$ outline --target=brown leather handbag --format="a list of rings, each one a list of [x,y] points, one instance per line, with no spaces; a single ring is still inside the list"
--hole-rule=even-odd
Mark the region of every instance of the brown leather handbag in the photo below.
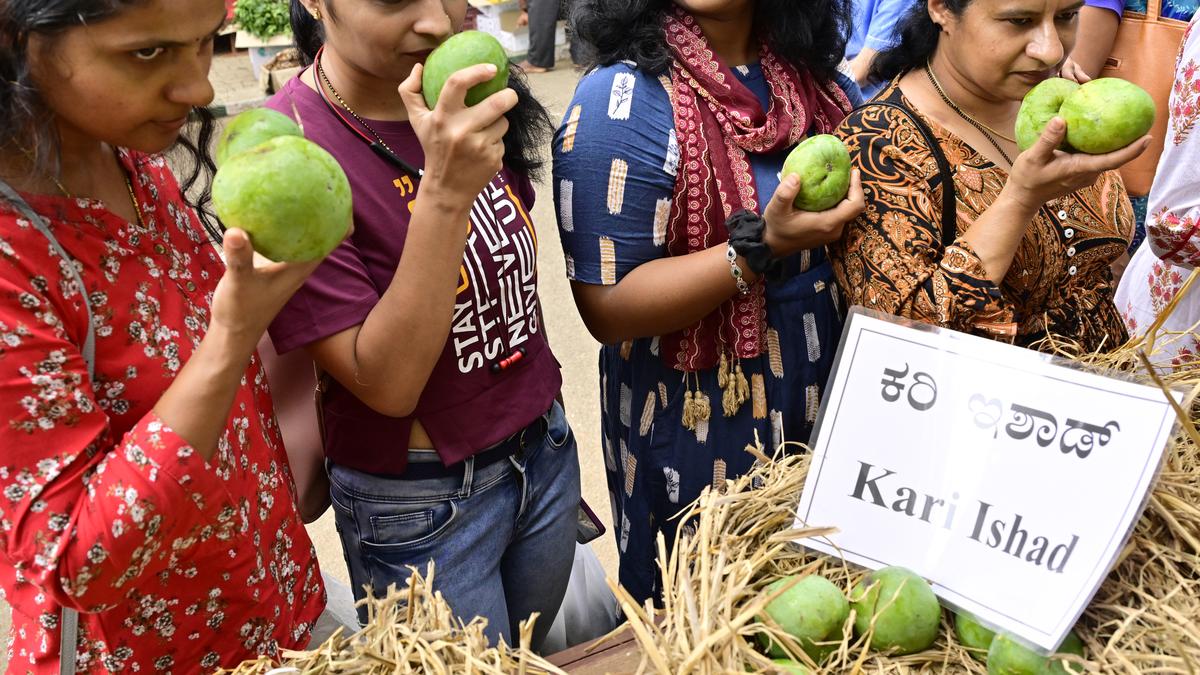
[[[1151,130],[1152,142],[1148,149],[1137,158],[1120,168],[1120,172],[1129,193],[1133,196],[1144,196],[1149,193],[1159,158],[1163,150],[1168,118],[1169,99],[1174,79],[1176,60],[1188,22],[1160,17],[1161,0],[1147,0],[1147,14],[1128,12],[1123,14],[1111,54],[1101,72],[1100,77],[1117,77],[1139,85],[1151,95],[1157,108],[1156,118]]]

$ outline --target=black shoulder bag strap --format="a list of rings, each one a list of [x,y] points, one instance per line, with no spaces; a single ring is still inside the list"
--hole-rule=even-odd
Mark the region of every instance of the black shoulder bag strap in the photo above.
[[[953,244],[957,237],[956,194],[951,167],[934,134],[920,116],[903,104],[881,101],[873,101],[863,107],[880,106],[896,109],[906,115],[915,125],[923,137],[938,166],[942,188],[942,207],[940,229],[940,236],[943,250]]]
[[[73,259],[58,242],[45,219],[34,211],[22,197],[6,182],[0,179],[0,197],[12,203],[16,208],[48,241],[51,247],[63,262],[62,267],[71,275],[81,294],[87,316],[87,331],[82,352],[87,368],[89,379],[94,381],[95,359],[95,332],[92,316],[92,309],[86,287]],[[73,675],[77,672],[76,653],[78,638],[78,614],[77,610],[64,606],[61,611],[60,622],[60,675]]]

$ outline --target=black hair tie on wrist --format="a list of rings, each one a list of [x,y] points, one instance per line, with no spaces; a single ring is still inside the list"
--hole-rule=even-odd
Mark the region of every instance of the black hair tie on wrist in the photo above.
[[[726,221],[730,246],[746,260],[747,266],[756,276],[776,277],[781,267],[780,261],[776,259],[768,244],[764,240],[766,222],[763,217],[753,212],[743,209],[732,214]]]

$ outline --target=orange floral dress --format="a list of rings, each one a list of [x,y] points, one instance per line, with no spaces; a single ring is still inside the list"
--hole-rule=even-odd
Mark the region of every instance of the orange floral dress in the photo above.
[[[1121,344],[1128,337],[1113,300],[1113,280],[1109,265],[1126,250],[1133,231],[1133,213],[1123,184],[1117,172],[1105,172],[1094,185],[1042,206],[1029,226],[1001,285],[989,281],[978,256],[961,237],[999,196],[1009,174],[926,116],[920,116],[934,134],[951,167],[957,202],[957,240],[943,251],[940,232],[942,182],[935,159],[913,121],[896,109],[868,104],[849,115],[836,132],[850,151],[853,165],[860,169],[868,209],[845,228],[842,239],[829,247],[837,282],[849,303],[969,333],[1002,339],[1028,347],[1050,334],[1075,341],[1081,350],[1092,351]],[[877,98],[913,108],[894,81]]]

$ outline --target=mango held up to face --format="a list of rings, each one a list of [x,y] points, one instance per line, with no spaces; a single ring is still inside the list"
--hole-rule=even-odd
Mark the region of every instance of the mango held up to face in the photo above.
[[[1156,112],[1155,102],[1148,92],[1133,83],[1117,78],[1100,78],[1084,84],[1063,103],[1060,113],[1067,124],[1067,141],[1071,147],[1088,154],[1100,154],[1114,151],[1124,147],[1145,135],[1153,125]]]
[[[476,65],[489,63],[496,66],[497,72],[493,78],[470,88],[465,96],[465,105],[472,106],[507,87],[509,74],[507,54],[498,41],[491,35],[478,31],[465,31],[452,36],[431,52],[423,65],[422,88],[425,101],[430,110],[435,107],[447,79],[457,71]]]
[[[1026,96],[1018,113],[1016,128],[1018,145],[1023,150],[1033,145],[1050,119],[1057,115],[1066,122],[1067,130],[1064,149],[1091,154],[1102,154],[1125,147],[1148,132],[1153,124],[1156,112],[1154,101],[1148,93],[1137,85],[1118,78],[1101,78],[1079,85],[1061,78],[1050,78],[1035,86]]]
[[[857,634],[863,635],[874,626],[870,648],[895,654],[908,654],[928,649],[937,638],[941,614],[941,607],[930,585],[914,572],[902,567],[886,567],[868,574],[851,590],[850,600],[856,612],[855,629]]]
[[[1021,151],[1028,149],[1035,143],[1050,120],[1059,114],[1060,109],[1068,96],[1076,91],[1080,85],[1073,81],[1063,78],[1048,78],[1035,86],[1025,96],[1019,109],[1015,125],[1016,140]]]
[[[215,154],[215,159],[218,166],[223,165],[230,158],[275,137],[284,135],[299,136],[303,135],[298,125],[286,115],[267,108],[254,108],[239,114],[225,126],[219,139]]]
[[[792,150],[784,161],[781,177],[797,173],[802,184],[794,203],[796,208],[807,211],[823,211],[833,207],[846,197],[850,182],[851,162],[849,154],[841,140],[830,134],[820,134],[805,139]]]
[[[987,658],[987,671],[989,675],[1065,675],[1084,672],[1083,666],[1048,657],[1042,656],[1022,645],[1006,635],[998,634],[991,643]],[[1069,654],[1084,657],[1084,646],[1078,635],[1071,631],[1055,654]]]
[[[328,152],[306,139],[294,136],[278,136],[234,156],[217,171],[212,187],[214,210],[226,226],[240,228],[247,232],[256,251],[273,261],[306,261],[321,258],[335,248],[344,238],[352,219],[350,186],[343,170]]]
[[[826,578],[818,575],[810,575],[803,578],[768,604],[765,611],[783,630],[797,640],[806,653],[818,663],[833,650],[828,647],[814,643],[841,640],[841,628],[849,615],[849,603],[841,590]],[[773,658],[785,658],[786,654],[780,645],[772,643],[763,633],[764,638],[760,640],[765,645]],[[795,577],[785,577],[774,582],[765,590],[771,593]]]

